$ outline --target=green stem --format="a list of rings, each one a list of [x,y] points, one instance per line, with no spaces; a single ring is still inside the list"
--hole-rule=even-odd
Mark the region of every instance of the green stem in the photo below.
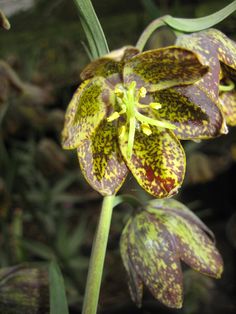
[[[225,83],[227,83],[227,85],[219,84],[219,91],[222,92],[227,92],[232,91],[235,87],[235,83],[233,81],[229,80]]]
[[[82,314],[97,314],[97,309],[100,289],[102,276],[103,268],[109,233],[112,214],[113,206],[115,195],[105,196],[103,202],[99,221],[96,234],[94,240],[93,245],[92,252],[89,265],[89,269],[86,286]]]
[[[152,34],[155,30],[162,26],[165,26],[166,24],[163,19],[165,18],[165,16],[160,18],[159,18],[150,23],[145,29],[141,35],[136,45],[136,49],[137,48],[141,51],[143,50],[148,40]]]

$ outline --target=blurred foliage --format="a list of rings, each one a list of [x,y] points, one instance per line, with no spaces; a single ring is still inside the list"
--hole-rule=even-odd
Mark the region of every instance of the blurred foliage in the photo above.
[[[59,264],[64,276],[71,312],[80,310],[92,240],[99,211],[101,197],[90,189],[80,174],[76,154],[61,150],[60,135],[63,126],[64,112],[74,90],[80,82],[79,73],[88,60],[83,45],[85,38],[79,23],[73,1],[59,0],[36,0],[36,6],[29,10],[10,17],[11,30],[0,29],[0,224],[0,298],[3,292],[1,274],[9,267],[27,262],[46,262],[54,260]],[[201,216],[215,232],[220,251],[226,258],[225,274],[221,283],[214,287],[207,281],[197,278],[195,274],[187,277],[185,305],[181,313],[198,313],[200,304],[205,304],[200,313],[235,313],[236,305],[233,297],[236,293],[235,272],[235,216],[236,200],[235,196],[236,156],[236,131],[232,128],[228,135],[215,140],[200,143],[190,142],[184,143],[189,163],[184,187],[178,197]],[[118,251],[120,233],[130,213],[130,208],[122,205],[114,213],[106,263],[101,299],[102,313],[167,313],[171,310],[165,309],[146,292],[144,298],[143,311],[136,309],[129,299],[125,274]],[[128,44],[135,44],[144,27],[155,17],[153,12],[146,1],[107,0],[93,1],[111,49],[115,49]],[[175,16],[196,17],[211,13],[222,6],[222,1],[195,1],[194,5],[186,0],[164,1],[155,1],[161,16],[167,13]],[[150,49],[173,41],[173,35],[161,29],[149,43]],[[128,178],[122,191],[136,194],[141,200],[146,200],[149,196],[140,190],[132,179]],[[218,26],[231,38],[236,38],[235,24],[235,14]],[[22,271],[31,272],[31,266],[27,265]]]

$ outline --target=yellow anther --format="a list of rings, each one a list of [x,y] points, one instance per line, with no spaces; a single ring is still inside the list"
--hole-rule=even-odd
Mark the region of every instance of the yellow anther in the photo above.
[[[152,134],[152,133],[151,129],[149,125],[145,123],[142,123],[141,126],[142,131],[144,134],[148,136]]]
[[[162,106],[160,103],[156,102],[152,102],[148,105],[153,109],[156,109],[157,110],[161,108]]]
[[[116,96],[122,99],[124,96],[124,91],[119,88],[116,88],[114,92]]]
[[[145,87],[141,87],[139,91],[139,97],[144,98],[146,95],[147,91]]]
[[[126,129],[126,128],[124,125],[120,127],[119,132],[119,136],[120,138],[124,138]]]
[[[110,115],[107,119],[108,122],[111,122],[119,118],[120,116],[120,114],[119,113],[115,111],[115,112]]]

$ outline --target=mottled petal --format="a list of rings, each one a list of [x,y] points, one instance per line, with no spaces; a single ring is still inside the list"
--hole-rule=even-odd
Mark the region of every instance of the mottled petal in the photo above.
[[[146,209],[150,212],[157,214],[157,209],[159,213],[160,212],[163,211],[164,213],[169,215],[180,216],[185,219],[189,221],[191,224],[195,224],[196,225],[201,229],[208,234],[213,241],[215,241],[215,238],[213,232],[190,210],[182,203],[178,201],[173,198],[169,198],[167,199],[156,199],[149,201],[147,206]]]
[[[195,33],[188,35],[182,35],[178,37],[176,41],[176,45],[184,47],[189,49],[195,52],[200,56],[202,61],[204,65],[209,65],[209,71],[201,80],[194,84],[194,85],[199,87],[202,91],[204,91],[207,95],[213,102],[217,102],[219,92],[220,72],[220,63],[218,59],[218,55],[217,48],[213,43],[208,37],[206,31]]]
[[[118,83],[121,83],[122,79],[121,75],[123,66],[121,62],[116,61],[110,58],[105,57],[103,58],[97,59],[88,64],[83,70],[80,75],[80,76],[83,81],[96,76],[100,76],[106,78],[110,83],[114,85]]]
[[[133,46],[127,45],[115,50],[113,50],[104,56],[104,58],[109,58],[115,61],[122,61],[122,62],[127,60],[140,52],[137,48]]]
[[[226,123],[231,126],[236,126],[236,90],[232,90],[234,91],[226,92],[222,92],[220,95],[220,99],[221,109],[223,113],[226,120]]]
[[[134,302],[135,302],[138,307],[140,307],[142,303],[143,291],[143,285],[142,281],[136,271],[130,259],[129,244],[129,239],[131,223],[131,218],[127,223],[122,233],[120,241],[120,251],[123,262],[124,265],[128,275],[128,282],[130,294],[133,301]]]
[[[166,214],[162,211],[161,215],[158,215],[158,219],[160,219],[165,226],[175,239],[175,241],[180,259],[190,266],[195,270],[200,272],[206,275],[211,276],[216,278],[220,278],[223,270],[223,262],[221,257],[213,242],[209,237],[198,225],[193,223],[187,219],[179,215],[174,216]]]
[[[127,156],[127,151],[128,135],[126,134],[119,138],[121,152],[130,170],[140,185],[149,193],[159,198],[166,197],[175,194],[183,181],[185,170],[185,156],[183,148],[173,133],[169,130],[155,127],[151,127],[152,134],[148,136],[143,133],[143,132],[136,130],[133,148],[133,153],[130,159]]]
[[[153,100],[161,104],[161,108],[158,110],[152,110],[157,119],[164,119],[175,125],[176,127],[173,131],[179,139],[204,139],[213,137],[219,135],[221,133],[224,120],[221,111],[213,101],[209,98],[205,92],[201,90],[198,86],[192,85],[192,86],[172,88],[158,92],[152,93]]]
[[[236,75],[236,43],[230,39],[224,34],[220,31],[216,29],[209,29],[205,31],[206,35],[212,43],[216,46],[219,60],[230,68],[231,68],[232,72],[234,72],[234,75]]]
[[[166,228],[156,220],[154,216],[150,215],[146,212],[142,212],[141,214],[137,215],[131,224],[128,243],[130,252],[130,258],[136,270],[143,282],[148,288],[155,298],[167,306],[177,308],[181,308],[183,297],[182,276],[181,268],[178,256],[177,257],[174,241]]]
[[[97,77],[86,81],[78,88],[73,97],[66,111],[64,128],[62,134],[62,144],[64,149],[72,149],[76,148],[81,144],[83,140],[89,138],[93,132],[105,116],[109,107],[114,101],[114,96],[113,92],[103,77]]]
[[[130,47],[127,48],[124,52],[124,54],[122,60],[123,61],[125,62],[136,55],[140,53],[140,51],[135,47],[130,46]]]
[[[150,50],[137,55],[127,61],[123,71],[124,79],[124,83],[127,87],[132,81],[137,81],[137,87],[139,88],[143,86],[149,91],[161,90],[167,88],[178,85],[192,84],[201,78],[207,71],[208,67],[201,64],[196,54],[186,49],[175,47],[168,47],[152,50]]]
[[[120,153],[117,141],[117,131],[114,125],[104,120],[99,126],[93,134],[78,147],[78,156],[82,172],[89,184],[102,195],[111,195],[117,192],[125,180],[128,170],[124,162]]]

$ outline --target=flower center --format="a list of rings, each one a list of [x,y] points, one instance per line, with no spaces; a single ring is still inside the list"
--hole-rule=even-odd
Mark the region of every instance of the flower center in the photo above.
[[[151,130],[150,125],[156,126],[161,128],[174,129],[176,127],[167,121],[163,121],[154,119],[144,115],[139,112],[139,109],[152,109],[157,110],[161,108],[161,104],[156,102],[152,102],[147,105],[140,103],[140,98],[144,98],[147,92],[145,87],[141,87],[138,91],[136,88],[136,82],[132,81],[127,89],[121,84],[117,85],[115,89],[115,93],[117,102],[121,110],[113,113],[107,118],[108,122],[114,121],[119,118],[122,114],[126,114],[126,125],[121,128],[120,137],[126,136],[125,135],[128,130],[127,158],[131,158],[133,147],[136,127],[140,127],[138,126],[141,125],[141,129],[144,134],[148,136],[152,134]]]

